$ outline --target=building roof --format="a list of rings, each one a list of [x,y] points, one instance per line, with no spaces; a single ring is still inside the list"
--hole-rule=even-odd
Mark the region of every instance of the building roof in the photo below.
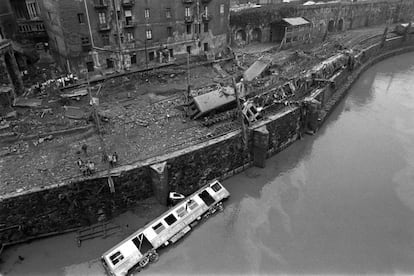
[[[305,19],[301,17],[294,17],[290,18],[281,18],[283,19],[281,20],[293,26],[306,25],[311,23]]]
[[[272,59],[261,58],[256,61],[244,72],[243,77],[245,81],[251,81],[262,74],[270,65],[272,61],[270,60]]]

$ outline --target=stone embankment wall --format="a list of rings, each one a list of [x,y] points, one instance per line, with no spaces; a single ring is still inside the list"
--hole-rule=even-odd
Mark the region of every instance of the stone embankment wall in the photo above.
[[[195,190],[206,182],[215,178],[224,179],[247,168],[251,165],[264,166],[264,158],[280,151],[298,139],[303,131],[303,112],[299,106],[292,105],[279,112],[264,119],[249,129],[247,150],[244,146],[241,130],[235,131],[201,144],[175,152],[125,166],[115,168],[111,171],[113,186],[107,178],[107,172],[98,173],[94,179],[76,181],[5,196],[0,198],[0,242],[6,244],[51,234],[68,231],[116,216],[134,206],[138,201],[154,195],[161,201],[165,202],[168,191],[175,191],[187,194]],[[352,71],[345,70],[335,78],[336,88],[329,86],[315,91],[310,95],[322,103],[321,108],[310,116],[318,115],[316,129],[320,126],[327,115],[345,94],[346,90],[364,69],[377,60],[405,51],[414,51],[414,36],[398,37],[387,40],[382,49],[378,43],[368,47],[360,58],[363,64]]]
[[[240,45],[244,45],[253,42],[270,42],[274,41],[273,26],[286,17],[304,17],[312,23],[312,27],[311,34],[313,38],[319,38],[324,36],[327,32],[332,33],[359,28],[384,24],[388,22],[406,22],[410,20],[414,11],[414,1],[408,0],[386,0],[382,1],[368,1],[349,3],[332,3],[320,5],[309,5],[305,6],[296,4],[264,5],[260,8],[254,8],[232,13],[230,18],[231,34],[231,40],[233,44]]]

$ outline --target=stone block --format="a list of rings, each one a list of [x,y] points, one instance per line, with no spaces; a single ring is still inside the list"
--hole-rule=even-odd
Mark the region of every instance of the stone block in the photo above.
[[[167,162],[164,162],[160,163],[154,164],[150,166],[151,170],[152,187],[155,198],[159,201],[159,203],[166,206],[168,202],[169,187],[168,180],[168,173]]]

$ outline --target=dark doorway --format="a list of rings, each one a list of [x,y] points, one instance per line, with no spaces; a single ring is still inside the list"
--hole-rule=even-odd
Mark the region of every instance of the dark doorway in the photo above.
[[[338,22],[337,30],[339,31],[343,31],[344,25],[344,20],[341,18]]]
[[[213,197],[208,193],[209,192],[205,190],[204,192],[203,190],[203,192],[199,194],[199,197],[204,201],[207,206],[211,206],[215,201]]]
[[[86,63],[88,72],[93,72],[94,70],[94,65],[93,61],[90,61]]]
[[[335,24],[334,20],[330,20],[328,24],[328,32],[334,32],[335,28]]]
[[[246,40],[246,34],[244,30],[238,30],[236,33],[236,41],[239,42],[245,42]]]
[[[252,35],[252,41],[255,42],[261,42],[262,33],[260,28],[255,28],[254,30],[253,28]]]
[[[131,55],[131,64],[136,64],[137,62],[137,58],[136,54],[132,54],[134,55]]]
[[[114,67],[114,63],[113,59],[109,59],[111,58],[107,59],[106,60],[107,68],[113,68]]]

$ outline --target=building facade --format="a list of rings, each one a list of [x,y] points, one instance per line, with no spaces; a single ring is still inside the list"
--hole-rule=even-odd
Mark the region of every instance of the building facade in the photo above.
[[[23,84],[15,56],[16,54],[13,48],[12,39],[15,38],[17,30],[17,25],[10,1],[0,1],[0,92],[1,96],[10,91],[13,96],[22,92],[23,90]],[[1,110],[5,101],[1,100],[0,108]],[[12,98],[7,96],[8,101]],[[3,99],[6,97],[0,97]]]
[[[78,72],[94,71],[107,68],[124,69],[133,66],[150,66],[156,63],[167,62],[184,57],[189,53],[193,55],[204,55],[210,58],[218,55],[226,47],[228,40],[229,9],[230,1],[226,0],[58,0],[41,0],[44,13],[45,25],[50,38],[50,49],[60,63],[65,65],[68,70]]]

